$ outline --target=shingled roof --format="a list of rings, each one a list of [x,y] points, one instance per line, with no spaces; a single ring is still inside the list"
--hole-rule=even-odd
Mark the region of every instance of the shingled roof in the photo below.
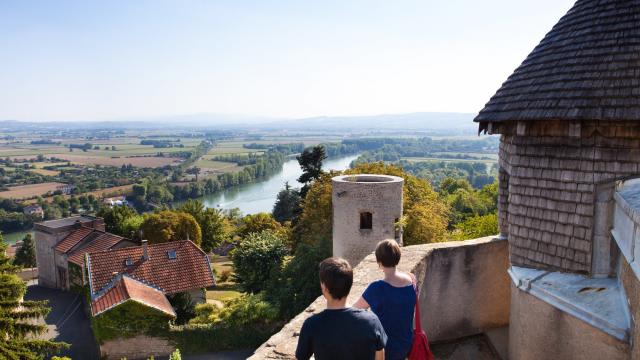
[[[91,303],[91,312],[94,317],[127,301],[134,301],[161,311],[174,318],[176,317],[175,312],[163,292],[151,286],[136,280],[126,275],[116,277]]]
[[[616,0],[578,0],[573,7],[553,28],[508,79],[480,112],[474,121],[482,123],[480,129],[489,122],[547,120],[640,120],[640,1]]]
[[[95,230],[96,238],[85,244],[84,244],[68,252],[68,261],[82,267],[84,263],[84,258],[86,253],[108,250],[123,242],[127,242],[131,246],[135,244],[131,240],[106,232]]]
[[[160,289],[165,293],[171,294],[214,285],[214,279],[208,256],[191,241],[186,240],[148,245],[148,259],[143,258],[143,246],[137,246],[90,253],[87,256],[91,294],[96,295],[117,276],[124,274]],[[169,257],[170,252],[175,256]]]

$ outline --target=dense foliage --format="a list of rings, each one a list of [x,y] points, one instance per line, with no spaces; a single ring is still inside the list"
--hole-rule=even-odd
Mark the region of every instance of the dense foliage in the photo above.
[[[200,227],[195,219],[192,215],[186,213],[163,210],[156,213],[146,214],[140,228],[142,232],[142,237],[150,241],[148,243],[162,243],[170,241],[185,240],[190,240],[200,246],[202,239],[202,233]]]
[[[299,214],[300,210],[299,206],[301,199],[300,191],[292,188],[287,181],[284,188],[278,194],[272,212],[274,218],[281,223],[291,221]]]
[[[148,306],[146,306],[134,301],[128,301],[110,310],[91,318],[93,332],[96,340],[100,343],[120,337],[125,338],[131,337],[142,334],[155,335],[165,334],[168,329],[172,317],[167,314]]]
[[[22,241],[22,245],[18,249],[12,262],[16,265],[27,268],[32,268],[37,266],[36,261],[35,246],[32,235],[30,234],[26,234]]]
[[[37,339],[33,336],[46,332],[47,326],[31,320],[46,316],[50,310],[46,302],[38,301],[21,301],[26,292],[26,284],[16,275],[17,267],[12,264],[5,254],[6,246],[2,241],[2,237],[0,235],[0,359],[22,360],[43,359],[47,356],[69,346],[63,343]]]
[[[271,231],[266,230],[261,232],[248,234],[238,246],[232,251],[231,256],[234,266],[236,279],[242,286],[245,291],[253,293],[260,292],[266,285],[273,271],[279,268],[284,258],[288,252],[283,239]]]

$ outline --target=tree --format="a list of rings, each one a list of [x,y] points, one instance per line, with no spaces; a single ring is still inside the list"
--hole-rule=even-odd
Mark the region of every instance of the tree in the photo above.
[[[0,237],[0,335],[0,359],[20,359],[31,360],[42,359],[46,356],[57,352],[64,348],[68,348],[68,344],[36,339],[36,336],[45,332],[48,327],[44,324],[39,324],[32,320],[48,315],[50,311],[46,301],[21,301],[26,292],[26,284],[15,274],[18,268],[11,264],[10,260],[5,254],[6,246]]]
[[[298,182],[304,184],[300,192],[302,198],[305,197],[310,185],[310,183],[318,179],[323,173],[322,167],[323,161],[326,157],[325,149],[323,145],[318,145],[311,148],[307,148],[298,156],[296,158],[303,172],[301,176],[298,178]]]
[[[32,236],[29,232],[23,239],[22,246],[16,251],[15,257],[13,261],[16,265],[28,268],[32,268],[37,266],[36,262],[35,247]]]
[[[301,197],[298,190],[292,188],[287,181],[284,189],[279,192],[272,212],[275,219],[281,223],[288,221],[292,221],[297,214],[299,214]]]
[[[223,242],[231,238],[232,226],[230,222],[221,210],[210,208],[205,208],[202,202],[195,200],[188,200],[177,209],[180,211],[192,215],[198,223],[202,232],[202,249],[208,252],[219,246]]]
[[[449,209],[448,204],[441,199],[428,182],[406,173],[401,168],[381,162],[361,164],[352,169],[345,171],[346,174],[381,174],[397,176],[404,178],[403,195],[403,239],[405,245],[423,244],[447,240],[447,229]]]
[[[242,220],[238,227],[237,234],[241,237],[245,237],[253,233],[258,233],[263,231],[268,230],[272,231],[276,233],[281,233],[283,229],[282,225],[275,220],[271,214],[265,213],[256,213],[258,214],[246,215]]]
[[[103,207],[98,211],[97,215],[103,218],[106,231],[122,236],[131,236],[130,230],[133,230],[129,227],[125,228],[124,223],[130,218],[139,216],[135,209],[128,206],[115,206],[113,207]]]
[[[464,240],[499,234],[497,214],[495,213],[485,215],[472,217],[456,225],[452,235],[453,238],[457,240]]]
[[[148,240],[150,244],[157,243],[162,243],[170,241],[185,240],[189,239],[197,245],[200,246],[202,238],[202,234],[201,229],[194,217],[186,213],[168,210],[164,210],[159,212],[151,214],[144,214],[144,220],[140,227],[143,238]]]
[[[279,268],[284,258],[287,254],[287,249],[283,240],[274,233],[270,231],[265,231],[258,233],[251,233],[232,251],[231,256],[234,266],[236,279],[246,291],[256,293],[262,290],[266,284],[274,270]]]
[[[208,252],[211,251],[230,239],[233,228],[229,220],[225,217],[223,212],[218,209],[209,208],[203,211],[200,225],[202,232],[202,249]]]

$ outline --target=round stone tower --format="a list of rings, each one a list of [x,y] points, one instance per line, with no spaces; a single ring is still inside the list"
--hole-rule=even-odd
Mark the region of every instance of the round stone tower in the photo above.
[[[403,179],[395,176],[366,174],[351,175],[337,176],[332,179],[333,235],[333,256],[345,258],[353,266],[360,262],[363,258],[372,252],[379,241],[387,239],[394,239],[402,244],[402,229],[396,229],[396,224],[402,216],[403,210]]]

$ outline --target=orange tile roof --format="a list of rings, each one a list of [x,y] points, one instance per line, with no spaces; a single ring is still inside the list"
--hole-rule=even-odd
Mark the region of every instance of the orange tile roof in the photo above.
[[[135,301],[163,312],[175,318],[176,316],[174,310],[163,292],[149,285],[145,284],[126,275],[118,277],[97,297],[91,302],[91,312],[94,317],[108,310],[129,300]]]
[[[215,282],[209,260],[207,255],[191,241],[185,240],[158,244],[148,245],[149,259],[143,260],[143,246],[138,246],[88,253],[90,289],[92,294],[99,293],[101,289],[108,285],[117,274],[126,274],[134,278],[157,287],[167,294],[171,294],[214,285]],[[168,251],[176,251],[176,259],[169,259]],[[132,265],[126,266],[127,258],[131,261]]]
[[[65,253],[71,249],[79,243],[89,234],[95,230],[88,227],[83,226],[72,232],[63,239],[57,244],[55,245],[54,249],[63,253]]]
[[[88,253],[106,250],[110,249],[117,244],[123,241],[127,241],[128,239],[109,233],[104,233],[100,232],[100,235],[86,245],[73,250],[68,253],[68,261],[73,263],[83,268],[85,254]],[[97,229],[95,232],[99,232]]]

